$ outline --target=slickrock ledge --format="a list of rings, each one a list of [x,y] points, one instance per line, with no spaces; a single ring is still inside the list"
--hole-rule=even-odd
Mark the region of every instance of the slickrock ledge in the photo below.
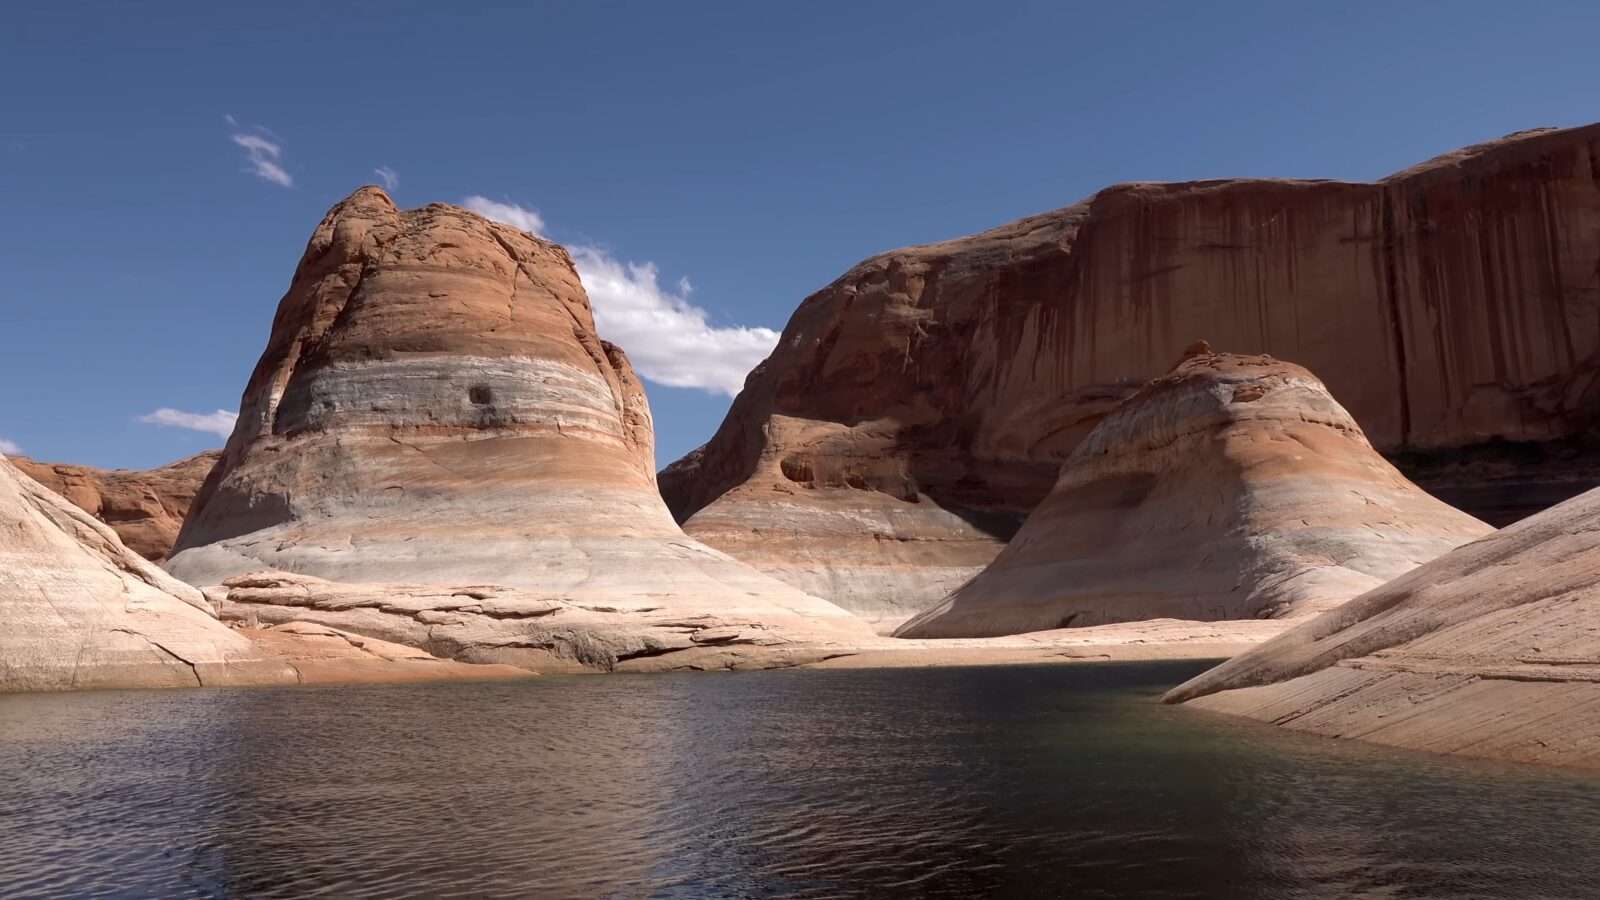
[[[147,559],[159,563],[168,557],[189,509],[204,480],[221,455],[221,451],[208,451],[158,468],[146,470],[102,469],[71,464],[38,462],[24,457],[12,457],[11,462],[29,477],[60,494],[116,531],[124,545]]]
[[[280,660],[292,670],[299,685],[376,684],[449,681],[481,681],[525,678],[535,673],[517,667],[493,664],[470,664],[440,658],[414,647],[375,639],[308,622],[290,622],[278,626],[238,628],[238,632],[249,640],[263,657]]]
[[[383,191],[368,186],[335,206],[317,227],[278,310],[265,350],[244,392],[237,426],[187,518],[167,569],[193,584],[212,585],[263,570],[359,585],[500,585],[540,602],[662,611],[662,618],[727,617],[742,625],[804,621],[817,629],[869,634],[865,625],[831,604],[784,584],[684,535],[655,488],[652,418],[642,385],[621,350],[597,336],[589,302],[568,254],[562,247],[448,204],[400,211]],[[409,620],[351,631],[408,642],[438,639]]]
[[[908,640],[884,637],[806,617],[775,619],[764,612],[760,618],[727,613],[683,615],[648,605],[625,607],[584,604],[493,585],[462,586],[337,583],[288,573],[262,572],[230,579],[223,585],[206,589],[226,620],[260,640],[262,635],[329,628],[350,642],[417,648],[414,653],[475,664],[466,668],[498,673],[510,667],[540,674],[743,670],[800,667],[845,668],[1017,664],[1164,659],[1216,659],[1238,654],[1286,631],[1292,624],[1282,620],[1201,622],[1164,619],[973,640]]]
[[[1201,336],[1233,351],[1290,358],[1318,374],[1383,454],[1425,454],[1417,478],[1440,474],[1468,513],[1503,522],[1595,485],[1595,466],[1542,469],[1537,488],[1450,464],[1485,445],[1536,446],[1590,432],[1600,401],[1600,332],[1593,315],[1600,298],[1600,125],[1519,133],[1439,158],[1376,183],[1246,180],[1114,185],[1077,204],[961,239],[897,250],[867,259],[799,305],[770,358],[754,371],[713,439],[660,474],[663,494],[688,533],[807,591],[882,620],[923,610],[989,562],[1054,484],[1061,464],[1103,415],[1169,366],[1187,343]]]
[[[852,652],[874,640],[868,631],[841,617],[819,618],[803,614],[777,615],[761,603],[709,613],[685,611],[638,598],[586,603],[495,585],[465,586],[337,583],[290,573],[263,572],[232,578],[208,593],[218,599],[223,619],[238,623],[296,629],[312,623],[424,650],[436,656],[468,663],[512,666],[533,672],[642,671],[779,668],[800,665]]]
[[[1591,768],[1600,767],[1600,489],[1582,495],[1458,549],[1173,689],[1165,701],[1257,719],[1299,731],[1434,752]]]
[[[173,578],[125,547],[112,529],[22,473],[0,455],[0,691],[41,691],[74,689],[296,683],[295,673],[280,661],[265,658],[249,641],[217,621],[200,592]]]
[[[896,635],[913,638],[983,637],[1064,627],[1163,618],[1202,620],[1301,617],[1326,611],[1493,529],[1416,488],[1372,448],[1357,423],[1309,370],[1269,357],[1213,353],[1201,342],[1167,375],[1152,382],[1100,422],[1067,459],[1055,487],[993,563],[943,601],[905,624]]]
[[[1042,631],[988,638],[905,639],[891,638],[860,647],[856,652],[811,664],[810,668],[865,668],[922,667],[1200,659],[1225,659],[1247,651],[1293,627],[1292,620],[1268,619],[1201,622],[1170,619],[1153,619],[1143,621]]]

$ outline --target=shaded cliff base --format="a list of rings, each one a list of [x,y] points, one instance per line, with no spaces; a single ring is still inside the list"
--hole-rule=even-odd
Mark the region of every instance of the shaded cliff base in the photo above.
[[[1466,447],[1431,451],[1413,450],[1388,453],[1388,459],[1407,477],[1435,497],[1499,529],[1600,486],[1600,433],[1593,432],[1543,442],[1494,440]]]

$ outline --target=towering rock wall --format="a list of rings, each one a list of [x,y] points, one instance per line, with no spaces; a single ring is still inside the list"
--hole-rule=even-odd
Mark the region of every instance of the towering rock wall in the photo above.
[[[377,188],[364,188],[333,208],[317,228],[274,320],[269,342],[242,396],[238,425],[186,521],[168,570],[194,584],[213,585],[235,576],[271,569],[340,582],[509,586],[533,609],[548,611],[549,601],[687,616],[716,613],[769,625],[835,623],[848,630],[862,627],[836,607],[777,582],[684,535],[663,505],[654,481],[652,425],[642,386],[619,349],[598,339],[586,295],[564,249],[450,205],[401,211]],[[447,630],[486,613],[480,603],[453,603],[448,618],[423,623]],[[324,621],[361,632],[361,621]]]
[[[1238,352],[1275,354],[1315,370],[1382,452],[1401,455],[1513,515],[1521,469],[1498,491],[1466,463],[1486,444],[1556,441],[1588,431],[1594,422],[1600,326],[1600,126],[1522,133],[1450,154],[1376,184],[1251,180],[1117,185],[1073,206],[958,240],[899,250],[866,260],[799,306],[773,355],[755,371],[712,441],[661,473],[662,492],[688,532],[784,578],[797,578],[787,561],[802,553],[831,567],[807,584],[852,609],[915,611],[939,599],[940,588],[981,567],[1053,485],[1059,465],[1101,417],[1201,337]],[[1578,490],[1564,483],[1543,496]]]
[[[897,634],[908,637],[979,637],[1161,618],[1204,620],[1301,617],[1321,613],[1491,530],[1488,526],[1424,493],[1374,451],[1352,418],[1308,370],[1269,357],[1217,354],[1198,346],[1171,373],[1151,383],[1102,420],[1063,465],[1058,483],[992,564],[947,598],[906,624]]]
[[[114,529],[125,546],[149,560],[161,563],[170,553],[184,519],[207,474],[221,456],[220,451],[208,451],[161,467],[148,470],[109,470],[69,464],[37,462],[20,456],[11,460],[17,468]]]

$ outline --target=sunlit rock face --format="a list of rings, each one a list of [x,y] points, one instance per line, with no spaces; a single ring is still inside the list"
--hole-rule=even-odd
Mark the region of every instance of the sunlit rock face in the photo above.
[[[1584,494],[1453,551],[1174,689],[1166,700],[1271,722],[1291,729],[1438,752],[1594,767],[1600,762],[1600,560],[1600,489]]]
[[[1469,513],[1482,506],[1502,522],[1597,483],[1600,466],[1580,466],[1558,453],[1549,465],[1500,465],[1479,455],[1488,447],[1547,447],[1587,432],[1595,422],[1600,314],[1600,126],[1521,133],[1441,157],[1377,183],[1249,180],[1117,185],[1075,205],[966,238],[889,252],[861,263],[799,306],[771,357],[753,373],[715,437],[661,474],[662,493],[690,534],[850,608],[885,615],[923,609],[986,564],[1054,484],[1060,465],[1103,416],[1201,338],[1232,351],[1290,358],[1317,373],[1378,449],[1444,484]]]
[[[172,578],[125,547],[110,528],[19,471],[0,456],[0,692],[135,687],[173,687],[249,683],[295,683],[295,672],[281,661],[264,659],[251,643],[217,621],[199,591]]]
[[[316,229],[275,318],[268,343],[243,395],[237,427],[186,521],[168,570],[192,583],[207,585],[263,569],[347,582],[500,585],[581,603],[699,612],[737,609],[752,616],[820,618],[860,627],[838,608],[777,582],[684,535],[663,505],[654,481],[652,422],[642,386],[620,349],[598,339],[587,297],[565,249],[456,207],[437,204],[402,212],[377,188],[363,188],[333,208]]]
[[[147,559],[160,563],[169,555],[188,510],[211,468],[220,456],[220,451],[207,451],[162,467],[146,470],[103,469],[78,465],[40,462],[17,456],[11,460],[17,468],[114,529],[125,546]]]
[[[1373,449],[1354,420],[1310,371],[1270,357],[1218,354],[1198,345],[1187,358],[1107,415],[1070,455],[1054,488],[992,564],[944,600],[906,624],[898,635],[923,638],[978,637],[1163,618],[1206,620],[1297,617],[1321,613],[1491,530],[1489,526],[1435,499],[1407,480]]]

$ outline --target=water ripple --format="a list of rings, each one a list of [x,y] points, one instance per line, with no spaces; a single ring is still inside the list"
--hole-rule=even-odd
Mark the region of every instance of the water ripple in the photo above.
[[[1189,664],[542,679],[533,683],[332,689],[142,692],[0,697],[0,897],[464,897],[929,897],[1030,896],[1195,898],[1600,897],[1588,853],[1600,840],[1600,796],[1591,777],[1434,758],[1303,737],[1158,706],[1154,697],[1198,668]]]

